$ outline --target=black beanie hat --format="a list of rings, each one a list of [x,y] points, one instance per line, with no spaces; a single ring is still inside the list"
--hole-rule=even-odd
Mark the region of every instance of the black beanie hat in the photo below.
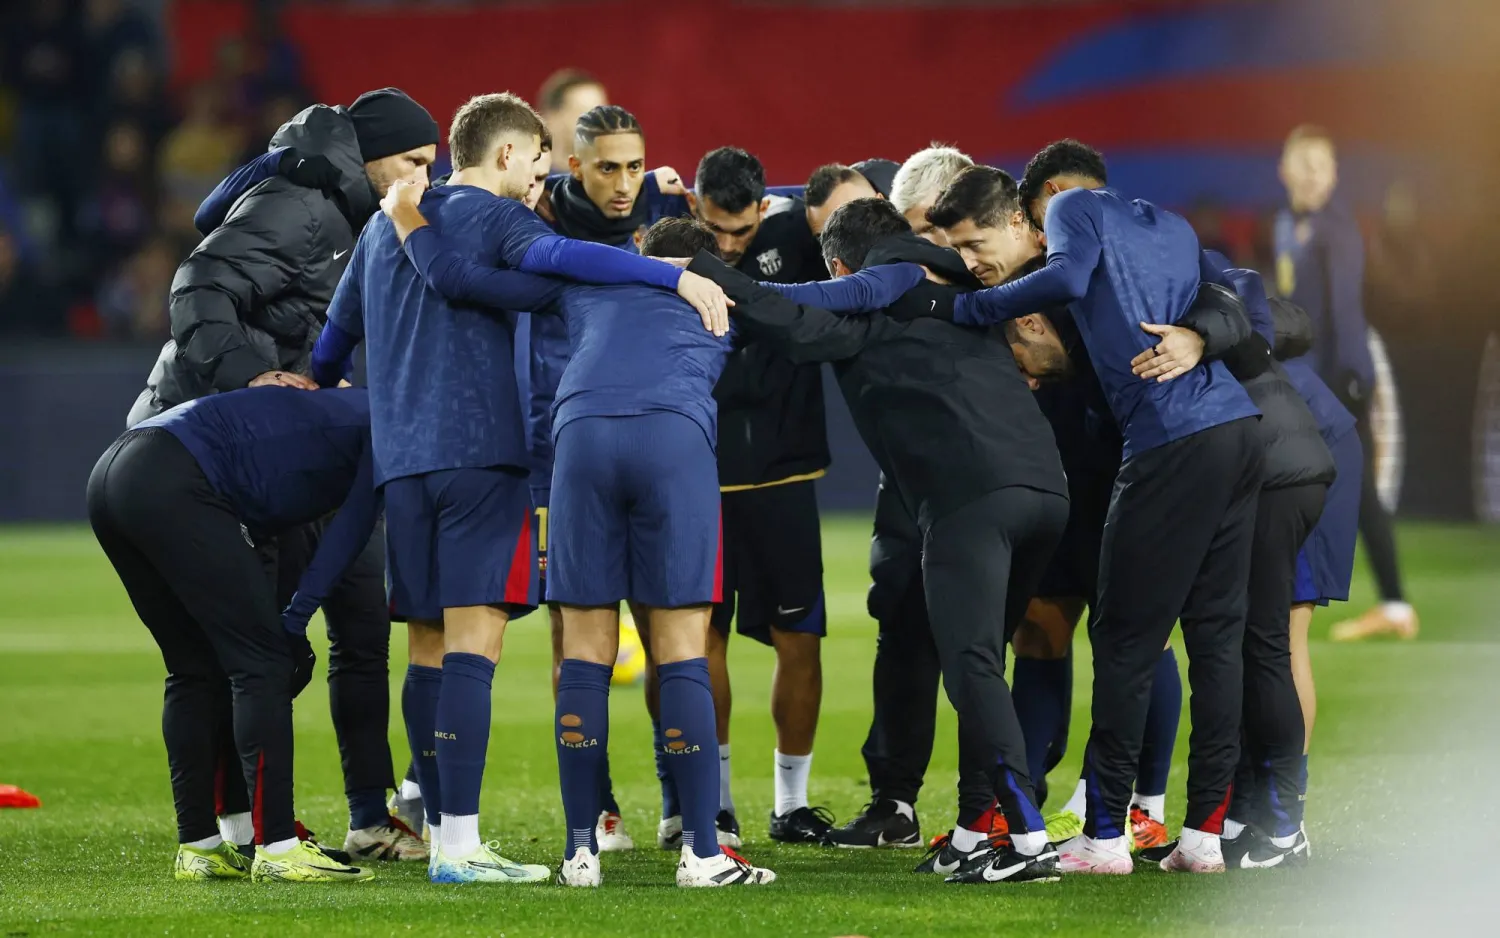
[[[399,89],[389,87],[361,94],[349,108],[360,148],[362,161],[369,162],[424,146],[437,144],[439,139],[438,125],[427,110]]]
[[[888,159],[872,158],[853,164],[852,168],[862,174],[878,193],[889,200],[895,176],[900,164]]]

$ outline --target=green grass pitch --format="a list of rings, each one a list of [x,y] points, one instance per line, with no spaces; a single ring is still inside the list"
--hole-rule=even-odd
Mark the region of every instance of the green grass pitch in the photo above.
[[[611,756],[617,794],[641,850],[604,858],[605,887],[588,892],[552,887],[435,887],[419,866],[381,865],[374,883],[342,887],[175,883],[170,874],[175,835],[159,722],[163,670],[159,656],[86,528],[0,528],[0,783],[20,784],[45,800],[43,809],[0,811],[0,937],[64,933],[181,935],[832,936],[1335,934],[1448,933],[1441,916],[1468,900],[1459,871],[1493,869],[1494,857],[1480,850],[1477,868],[1453,860],[1452,844],[1493,818],[1492,769],[1500,733],[1491,680],[1500,664],[1500,530],[1408,524],[1400,531],[1406,571],[1425,629],[1416,644],[1314,645],[1320,698],[1308,822],[1317,855],[1304,874],[1269,873],[1189,878],[1144,871],[1108,882],[1076,876],[1057,885],[961,888],[909,873],[918,851],[845,852],[775,846],[765,837],[774,739],[768,709],[770,650],[740,638],[732,644],[734,791],[750,857],[777,870],[779,882],[762,890],[688,891],[672,887],[673,859],[652,845],[658,800],[649,731],[638,687],[615,689]],[[512,627],[495,684],[493,726],[481,829],[515,859],[556,864],[564,835],[551,739],[546,621],[535,615]],[[825,696],[812,776],[812,797],[846,819],[866,800],[866,781],[858,750],[868,724],[874,627],[864,613],[868,519],[836,516],[826,522],[827,587],[832,630],[824,648]],[[298,814],[316,831],[340,835],[347,821],[324,684],[317,679],[296,705]],[[928,836],[951,824],[955,767],[952,713],[944,704],[938,746],[918,810]],[[1070,758],[1052,775],[1055,809],[1075,778],[1088,720],[1089,657],[1082,637]],[[404,765],[398,691],[406,643],[398,625],[392,640],[393,750]],[[1314,634],[1373,599],[1362,561],[1353,604],[1318,615]],[[1186,719],[1167,813],[1180,821]],[[1457,917],[1469,934],[1489,933],[1495,918]],[[1412,850],[1415,830],[1442,852]],[[1499,877],[1482,897],[1494,904]]]

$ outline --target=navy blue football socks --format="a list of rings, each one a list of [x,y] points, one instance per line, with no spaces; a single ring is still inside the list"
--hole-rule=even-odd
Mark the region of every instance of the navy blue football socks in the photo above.
[[[608,755],[607,751],[601,751],[601,764],[599,769],[600,777],[600,796],[601,810],[620,815],[620,807],[614,795]]]
[[[711,690],[707,659],[700,657],[659,666],[661,701],[661,753],[680,800],[683,825],[683,841],[699,858],[711,858],[720,852],[715,821],[719,808],[719,766],[714,703]]]
[[[669,768],[665,753],[666,740],[663,734],[662,721],[655,718],[652,722],[653,734],[653,745],[657,776],[660,784],[662,802],[661,815],[663,819],[680,815],[682,811],[676,783]]]
[[[1154,674],[1135,787],[1137,795],[1160,795],[1165,793],[1181,714],[1182,702],[1182,683],[1173,649],[1167,647],[1158,660]]]
[[[442,684],[436,714],[435,734],[438,771],[442,780],[442,813],[454,817],[477,816],[491,722],[491,688],[496,665],[483,656],[469,653],[447,653],[443,657]]]
[[[612,666],[576,659],[564,659],[561,664],[557,695],[554,731],[562,797],[568,833],[564,859],[572,859],[577,849],[586,847],[597,854],[598,847],[594,834],[600,810],[601,780],[608,740],[609,696]]]
[[[1039,802],[1044,800],[1048,753],[1060,735],[1066,732],[1068,709],[1071,703],[1071,661],[1065,657],[1053,660],[1019,658],[1015,660],[1012,681],[1012,694],[1016,715],[1024,736],[1028,773],[1032,780]]]
[[[390,816],[386,803],[386,790],[381,788],[355,790],[346,793],[350,814],[350,830],[359,830],[386,825]]]
[[[422,792],[425,818],[429,825],[440,825],[441,791],[436,755],[435,726],[443,675],[442,669],[409,664],[402,692],[402,709],[417,782]]]

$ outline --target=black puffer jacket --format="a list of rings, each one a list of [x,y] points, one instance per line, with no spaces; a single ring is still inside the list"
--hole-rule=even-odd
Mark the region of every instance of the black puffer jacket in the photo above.
[[[287,146],[327,157],[342,174],[341,190],[336,196],[301,187],[279,176],[262,181],[239,198],[223,223],[205,238],[177,270],[170,296],[171,335],[127,419],[128,426],[175,405],[213,393],[241,388],[262,372],[281,370],[307,374],[311,350],[326,318],[326,308],[341,277],[359,231],[378,203],[365,174],[353,123],[343,106],[313,105],[282,126],[269,142],[271,147]]]
[[[1195,304],[1178,324],[1194,329],[1205,339],[1204,359],[1221,358],[1262,413],[1259,426],[1265,445],[1265,475],[1262,488],[1273,489],[1315,483],[1331,484],[1337,474],[1333,458],[1321,435],[1316,419],[1273,355],[1265,338],[1252,330],[1243,303],[1231,290],[1205,281]]]

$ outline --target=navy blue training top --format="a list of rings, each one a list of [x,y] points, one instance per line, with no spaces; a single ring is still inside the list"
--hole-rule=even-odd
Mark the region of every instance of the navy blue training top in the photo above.
[[[1356,219],[1337,194],[1320,211],[1301,216],[1284,209],[1275,220],[1274,237],[1277,262],[1278,293],[1305,309],[1313,323],[1314,339],[1310,356],[1320,377],[1334,388],[1356,377],[1367,391],[1374,381],[1374,368],[1368,345],[1368,328],[1363,308],[1364,266],[1364,245]]]
[[[736,333],[720,338],[707,331],[694,309],[669,289],[638,285],[584,286],[518,272],[485,267],[464,257],[447,238],[430,227],[413,232],[406,245],[407,254],[424,281],[452,302],[496,309],[553,309],[565,318],[571,352],[557,389],[551,413],[552,441],[569,421],[588,416],[627,416],[673,411],[693,419],[717,448],[717,406],[712,394]],[[868,312],[888,305],[923,278],[923,270],[913,263],[875,267],[831,282],[772,286],[802,303]]]
[[[1185,219],[1143,200],[1127,200],[1110,188],[1066,190],[1052,198],[1043,221],[1048,244],[1047,264],[1038,271],[1004,284],[956,298],[955,322],[985,326],[1068,303],[1124,439],[1124,458],[1230,421],[1259,414],[1257,409],[1221,361],[1206,363],[1168,383],[1142,381],[1132,373],[1131,359],[1154,344],[1154,337],[1140,328],[1142,323],[1175,324],[1190,307],[1199,287],[1200,251],[1197,236]]]
[[[1304,400],[1318,425],[1321,436],[1329,447],[1355,429],[1355,418],[1341,403],[1311,365],[1310,354],[1283,361],[1283,368],[1289,381]],[[1275,344],[1275,329],[1265,287],[1260,274],[1252,270],[1227,267],[1225,263],[1223,273],[1245,304],[1253,327],[1273,348]]]
[[[336,517],[327,525],[284,618],[289,630],[301,631],[339,578],[368,542],[378,513],[372,458],[369,396],[364,388],[311,391],[281,387],[259,387],[235,390],[189,401],[135,425],[129,433],[157,427],[173,434],[194,457],[212,488],[224,497],[254,540],[267,539],[336,511]]]
[[[514,366],[515,313],[452,301],[426,283],[403,249],[388,218],[377,214],[365,227],[327,313],[330,325],[314,350],[315,376],[323,384],[341,371],[329,363],[328,344],[347,345],[349,336],[365,340],[377,486],[395,478],[448,469],[508,466],[525,470],[529,467]],[[556,273],[595,283],[646,282],[675,288],[681,272],[668,265],[605,246],[561,238],[521,203],[469,185],[442,185],[426,192],[420,206],[431,225],[415,230],[408,240],[408,249],[438,236],[436,228],[451,232],[464,260],[486,267],[503,265],[519,272]],[[532,295],[520,309],[537,309]]]

